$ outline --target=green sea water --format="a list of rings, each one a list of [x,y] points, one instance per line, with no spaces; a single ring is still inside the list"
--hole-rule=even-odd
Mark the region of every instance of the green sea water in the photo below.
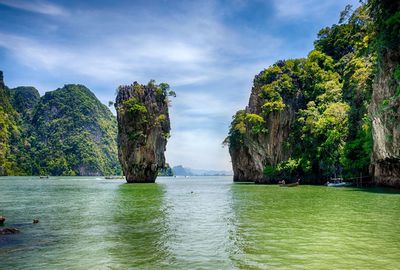
[[[6,226],[19,228],[21,234],[0,236],[0,269],[400,269],[400,192],[388,189],[331,188],[319,186],[303,186],[288,188],[261,185],[233,183],[231,177],[158,178],[156,184],[125,184],[123,180],[109,180],[93,177],[56,177],[45,179],[34,177],[1,177],[0,182],[0,214],[7,217]],[[38,224],[31,224],[34,218],[41,220]]]

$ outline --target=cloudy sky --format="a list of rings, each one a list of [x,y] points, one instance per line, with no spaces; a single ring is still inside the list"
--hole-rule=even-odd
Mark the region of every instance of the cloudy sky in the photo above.
[[[0,0],[0,70],[4,71],[6,84],[11,87],[33,85],[43,94],[69,83],[83,84],[92,90],[103,103],[114,100],[116,86],[136,81],[147,83],[150,79],[169,83],[177,95],[170,110],[172,125],[171,137],[167,147],[167,161],[173,165],[182,165],[194,168],[231,170],[231,165],[227,147],[223,149],[221,143],[226,136],[232,115],[247,104],[253,78],[258,72],[281,59],[303,57],[312,49],[313,42],[319,29],[337,22],[340,11],[348,4],[358,6],[358,0],[220,0],[178,1],[158,0],[100,0],[84,1]]]

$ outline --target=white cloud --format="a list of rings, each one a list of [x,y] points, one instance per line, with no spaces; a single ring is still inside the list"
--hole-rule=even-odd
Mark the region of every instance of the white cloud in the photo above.
[[[47,15],[58,16],[63,16],[68,14],[66,10],[61,7],[54,4],[43,1],[33,1],[13,0],[0,0],[0,4],[2,4],[11,7],[28,11]]]
[[[170,111],[172,123],[172,136],[167,148],[168,161],[173,165],[181,164],[195,168],[218,169],[230,169],[230,160],[227,149],[220,146],[227,133],[231,117],[236,111],[246,105],[254,75],[278,59],[303,55],[302,50],[292,48],[286,36],[272,36],[264,29],[242,25],[229,26],[221,13],[236,17],[241,8],[245,8],[248,2],[240,0],[221,9],[215,1],[174,2],[174,12],[169,12],[159,7],[151,10],[151,5],[142,9],[136,9],[134,1],[124,11],[117,7],[98,9],[93,7],[89,9],[80,4],[80,9],[74,9],[72,5],[67,11],[61,7],[42,1],[0,0],[0,4],[48,15],[69,15],[74,20],[56,17],[41,19],[40,23],[41,27],[33,28],[29,35],[19,32],[4,32],[10,29],[0,28],[0,46],[13,64],[28,68],[35,80],[28,83],[44,80],[40,83],[46,91],[52,84],[61,87],[65,83],[81,83],[87,85],[104,102],[114,99],[114,92],[117,85],[130,83],[135,80],[144,83],[151,79],[168,82],[178,95]],[[282,18],[303,18],[313,13],[322,14],[327,5],[316,0],[295,1],[283,0],[273,0],[277,15]],[[22,71],[17,77],[23,77]]]
[[[70,38],[65,35],[63,42],[46,39],[40,36],[25,36],[0,32],[0,47],[6,48],[20,63],[34,69],[54,73],[72,74],[93,80],[107,82],[131,82],[132,79],[140,81],[147,81],[154,78],[158,81],[167,81],[173,86],[200,84],[224,78],[247,74],[249,70],[243,58],[249,58],[253,63],[255,57],[258,63],[267,61],[280,46],[282,42],[277,38],[266,35],[260,36],[255,31],[244,37],[241,33],[228,28],[214,16],[213,2],[208,2],[197,9],[187,7],[189,14],[179,14],[166,17],[138,13],[138,20],[134,20],[129,16],[122,16],[114,11],[94,10],[69,10],[75,20],[62,21],[61,26],[54,24],[45,26],[47,30],[51,26],[52,31],[69,28],[75,30]],[[74,40],[74,43],[65,43],[64,40]],[[28,2],[17,1],[18,6]],[[0,0],[7,4],[12,2],[7,0]]]
[[[181,74],[185,73],[190,76],[183,78],[179,75],[175,78],[177,83],[187,83],[207,79],[205,75],[199,75],[201,66],[212,59],[208,51],[195,46],[181,42],[166,41],[165,43],[160,43],[159,39],[149,39],[144,42],[140,42],[139,38],[121,37],[118,39],[107,40],[98,45],[86,46],[81,46],[76,48],[55,44],[48,44],[24,37],[8,34],[0,33],[0,46],[8,50],[23,64],[35,69],[43,69],[52,72],[58,72],[62,71],[90,77],[99,80],[130,80],[133,78],[140,80],[143,74],[149,74],[158,72],[170,75],[172,70],[176,74]],[[173,81],[175,77],[169,76]]]

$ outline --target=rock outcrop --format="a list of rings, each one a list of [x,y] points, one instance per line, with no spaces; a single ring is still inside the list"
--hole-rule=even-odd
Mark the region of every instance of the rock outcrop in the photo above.
[[[83,85],[69,84],[63,87],[53,91],[48,92],[41,98],[39,103],[36,107],[31,123],[35,130],[36,141],[31,144],[38,150],[35,154],[41,157],[39,164],[43,164],[41,175],[116,175],[120,173],[120,168],[117,156],[117,126],[116,119],[106,105],[102,104],[90,90]]]
[[[233,119],[227,139],[232,160],[235,181],[249,181],[275,183],[279,179],[295,180],[301,177],[302,183],[321,184],[332,178],[341,177],[353,180],[360,177],[369,182],[372,174],[376,184],[400,187],[400,42],[399,23],[400,1],[379,1],[371,0],[359,7],[351,14],[342,13],[339,23],[323,29],[319,32],[314,48],[305,59],[295,59],[279,61],[256,76],[249,103],[245,110],[237,112]],[[377,69],[373,68],[378,58]]]
[[[398,25],[389,22],[396,18],[396,10],[398,15],[400,7],[400,3],[395,1],[383,1],[375,7],[382,14],[382,18],[377,18],[377,24],[380,29],[378,38],[380,47],[377,73],[373,87],[372,101],[370,108],[370,114],[372,119],[373,129],[373,175],[376,183],[400,188],[400,35],[398,32]]]
[[[0,71],[0,176],[5,175],[9,175],[15,171],[17,164],[16,160],[17,160],[14,149],[15,148],[13,144],[16,142],[20,142],[19,135],[20,131],[20,127],[18,121],[18,114],[11,104],[10,97],[9,89],[5,84],[3,78],[3,73],[4,72]]]
[[[20,232],[21,231],[16,228],[12,228],[12,227],[10,228],[0,228],[0,235],[4,235],[15,234]]]
[[[39,92],[36,88],[27,86],[21,86],[16,88],[10,89],[11,103],[12,101],[13,106],[17,112],[23,116],[27,121],[31,121],[32,115],[36,106],[39,102],[40,100],[40,96]]]
[[[4,82],[3,71],[0,71],[0,88],[4,88],[5,84],[4,86]]]
[[[10,89],[4,84],[2,71],[0,74],[0,175],[115,175],[122,174],[118,160],[117,141],[117,123],[116,118],[107,106],[101,103],[89,89],[82,85],[66,85],[62,88],[47,92],[42,98],[34,87],[19,87]]]
[[[373,156],[373,161],[374,179],[379,184],[400,187],[400,96],[395,96],[395,91],[400,86],[399,81],[395,80],[393,75],[395,68],[400,65],[400,50],[397,52],[386,52],[385,54],[373,87],[373,93],[371,107],[371,114],[373,126],[373,137],[374,141]]]
[[[278,180],[264,175],[264,169],[266,165],[276,166],[280,162],[288,159],[290,155],[290,149],[285,149],[284,144],[288,138],[291,130],[296,118],[296,114],[303,99],[300,93],[290,96],[284,96],[283,101],[286,106],[281,110],[275,110],[266,115],[263,119],[259,118],[263,129],[255,132],[256,122],[252,120],[251,116],[262,115],[262,107],[265,101],[262,97],[262,83],[259,82],[263,72],[255,77],[253,86],[248,105],[244,111],[239,111],[234,118],[238,121],[241,117],[245,127],[242,134],[236,134],[240,138],[233,138],[231,135],[229,146],[229,152],[231,156],[234,175],[234,181],[243,182],[251,182],[274,183]]]
[[[164,154],[170,130],[170,123],[168,109],[168,92],[169,86],[163,83],[157,86],[152,80],[146,85],[141,85],[135,82],[133,84],[119,87],[116,99],[115,106],[117,112],[118,128],[118,149],[119,159],[125,176],[128,183],[144,183],[155,182],[159,169],[165,168],[165,158]]]
[[[3,225],[6,219],[4,216],[0,216],[0,225]]]

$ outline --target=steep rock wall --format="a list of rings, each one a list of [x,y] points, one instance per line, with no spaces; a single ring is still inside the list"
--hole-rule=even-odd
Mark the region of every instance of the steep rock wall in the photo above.
[[[371,115],[373,126],[373,136],[374,144],[373,152],[374,178],[377,184],[400,187],[400,97],[395,94],[400,85],[393,75],[396,69],[400,64],[400,48],[396,51],[391,50],[383,52],[382,61],[380,64],[379,69],[373,88],[373,93],[371,107]]]
[[[232,141],[229,145],[229,151],[231,156],[234,175],[234,181],[238,181],[266,183],[273,183],[278,180],[267,176],[263,172],[266,164],[275,166],[280,162],[288,159],[292,150],[285,147],[285,143],[288,139],[293,125],[296,119],[296,114],[303,99],[299,92],[297,94],[288,96],[283,96],[283,101],[285,105],[284,109],[271,112],[264,117],[263,132],[256,133],[249,127],[249,123],[241,139],[241,143],[236,143]],[[244,111],[245,115],[251,114],[262,115],[262,107],[265,100],[261,97],[262,87],[257,82],[262,73],[255,78],[248,105]]]
[[[373,172],[374,179],[377,184],[396,187],[400,188],[400,33],[399,29],[400,25],[400,1],[370,1],[370,7],[375,17],[375,22],[377,29],[377,36],[376,45],[378,52],[378,61],[377,72],[373,86],[372,101],[370,107],[370,114],[372,119],[373,131]]]
[[[154,182],[160,169],[164,168],[165,164],[165,158],[164,154],[170,130],[170,123],[168,109],[168,99],[166,90],[170,87],[165,84],[156,85],[151,82],[147,85],[141,85],[135,82],[132,85],[119,87],[116,99],[115,106],[117,112],[118,128],[118,150],[120,162],[128,183],[138,182],[141,183]]]

